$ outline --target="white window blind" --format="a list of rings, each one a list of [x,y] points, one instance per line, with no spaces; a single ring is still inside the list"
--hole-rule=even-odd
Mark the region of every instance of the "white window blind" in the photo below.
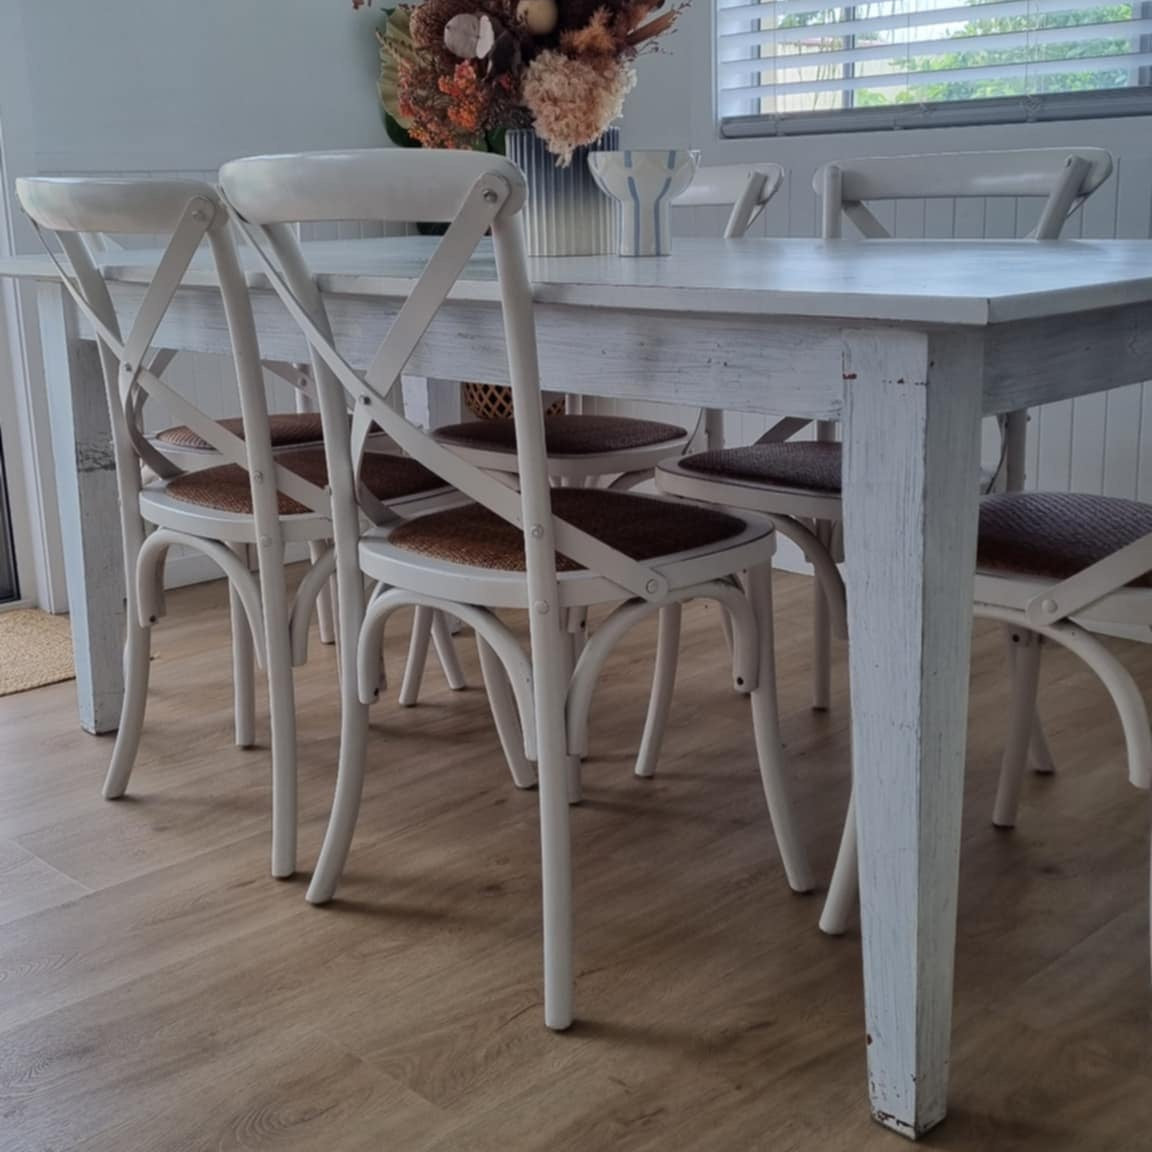
[[[925,120],[950,123],[1088,115],[1152,109],[1152,3],[1087,6],[1074,0],[893,0],[834,7],[821,6],[819,0],[717,0],[719,111],[726,133],[738,135],[761,131],[845,130],[854,119],[860,127],[899,126]]]

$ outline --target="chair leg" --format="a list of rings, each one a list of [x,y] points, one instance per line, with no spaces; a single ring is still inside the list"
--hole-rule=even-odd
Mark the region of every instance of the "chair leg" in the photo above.
[[[344,869],[356,827],[363,791],[366,751],[369,724],[368,707],[359,702],[354,676],[346,675],[352,691],[343,690],[340,756],[334,802],[323,844],[306,896],[307,902],[318,905],[326,903],[332,899]]]
[[[564,659],[565,684],[569,685],[578,659],[583,646],[583,634],[581,630],[566,630],[561,639],[561,646]],[[566,766],[568,786],[568,802],[572,805],[581,804],[583,797],[582,756],[566,755]],[[565,722],[565,750],[568,748],[566,720]]]
[[[285,577],[283,542],[278,541],[276,547],[269,543],[261,544],[258,557],[265,639],[265,667],[268,683],[273,785],[272,876],[281,879],[289,878],[295,873],[297,860],[298,804],[296,717],[290,624],[291,615]]]
[[[572,646],[573,664],[578,661],[587,643],[588,637],[588,610],[584,608],[573,608],[568,611],[568,629],[573,638]]]
[[[255,680],[253,640],[250,626],[239,598],[234,589],[230,589],[230,605],[234,688],[235,744],[241,748],[252,748],[255,744]],[[232,549],[246,566],[250,566],[248,546],[235,544]]]
[[[1055,773],[1056,767],[1049,743],[1038,712],[1037,713],[1034,722],[1029,750],[1030,761],[1033,772],[1040,775],[1050,775]]]
[[[732,622],[728,612],[721,605],[719,615],[721,627],[724,637],[729,658],[731,659],[734,651],[732,626]]]
[[[678,602],[660,609],[654,675],[645,726],[634,772],[638,777],[650,777],[654,775],[667,725],[668,717],[676,679],[682,619],[682,607]],[[726,620],[729,614],[721,608],[722,615]]]
[[[831,636],[830,615],[825,591],[820,579],[813,579],[813,667],[812,708],[817,711],[827,711],[830,705],[831,685]],[[834,526],[821,522],[817,527],[817,536],[826,546],[831,542],[830,529]]]
[[[450,690],[461,691],[468,687],[456,650],[450,625],[445,615],[440,612],[434,612],[431,635],[433,644]]]
[[[423,606],[417,606],[414,613],[409,652],[399,697],[399,704],[404,707],[411,707],[417,704],[425,668],[435,615],[433,609]]]
[[[476,636],[482,675],[498,736],[515,785],[519,790],[536,787],[537,775],[535,768],[526,756],[518,711],[506,671],[499,658],[483,638]]]
[[[133,581],[129,580],[130,590],[127,599],[127,618],[124,660],[125,688],[119,727],[111,760],[103,787],[103,797],[109,800],[119,799],[125,794],[136,760],[144,721],[149,685],[152,629],[140,623],[135,594],[131,589]]]
[[[1034,720],[1028,754],[1032,770],[1035,774],[1046,775],[1055,774],[1056,764],[1037,708]],[[1011,628],[1005,628],[1005,635],[1008,642],[1009,664],[1010,669],[1015,675],[1017,643],[1015,631]]]
[[[1033,633],[1021,630],[1012,632],[1014,650],[1012,695],[1009,733],[1003,757],[992,822],[999,828],[1012,828],[1016,822],[1020,792],[1028,760],[1028,750],[1036,723],[1036,701],[1041,653],[1041,639]]]
[[[757,688],[751,694],[751,707],[760,771],[771,821],[789,884],[795,892],[808,892],[814,887],[814,881],[793,813],[782,750],[777,701],[773,617],[772,578],[770,566],[765,565],[748,571],[746,589],[755,615],[758,632],[759,672]]]
[[[567,691],[570,680],[570,644],[562,629],[562,613],[551,613],[545,619],[535,615],[532,621],[533,676],[539,757],[538,765],[541,842],[545,1005],[545,1023],[552,1030],[565,1030],[572,1023],[572,986],[573,980],[571,842],[569,811],[570,770],[565,716]]]
[[[335,644],[336,633],[335,622],[335,609],[332,592],[332,583],[330,582],[318,592],[316,603],[316,613],[320,642],[325,645]],[[309,544],[310,563],[316,564],[326,547],[323,542],[315,541]]]
[[[856,818],[854,791],[850,798],[838,855],[819,924],[821,931],[832,936],[843,935],[847,930],[852,912],[858,901],[859,889]]]

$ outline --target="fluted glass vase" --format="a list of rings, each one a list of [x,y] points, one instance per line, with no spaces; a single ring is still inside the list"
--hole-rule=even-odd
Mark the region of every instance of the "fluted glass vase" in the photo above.
[[[619,215],[616,203],[602,192],[593,178],[587,163],[587,155],[592,151],[615,150],[619,149],[619,128],[609,128],[595,144],[575,149],[570,166],[563,167],[532,129],[509,130],[506,137],[506,154],[525,174],[528,186],[527,202],[523,213],[527,251],[531,256],[577,256],[616,253],[619,242]]]

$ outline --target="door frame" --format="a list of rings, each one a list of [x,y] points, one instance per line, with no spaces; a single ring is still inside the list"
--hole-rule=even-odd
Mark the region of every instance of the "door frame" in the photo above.
[[[13,539],[22,600],[54,613],[68,611],[46,395],[44,385],[34,286],[0,279],[0,426],[3,432]],[[35,235],[16,209],[13,187],[17,177],[37,174],[34,113],[20,3],[0,3],[0,257],[34,251]]]

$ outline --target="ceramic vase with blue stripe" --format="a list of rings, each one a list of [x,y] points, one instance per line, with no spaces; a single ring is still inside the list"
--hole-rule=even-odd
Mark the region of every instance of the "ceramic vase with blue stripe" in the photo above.
[[[699,159],[699,152],[680,150],[631,150],[602,151],[588,157],[589,167],[601,189],[618,201],[621,220],[619,253],[626,256],[666,256],[671,252],[670,207],[675,198],[687,189],[695,174]]]
[[[533,130],[509,130],[506,136],[506,155],[525,173],[529,194],[523,214],[527,252],[531,256],[577,256],[616,253],[619,242],[619,219],[616,204],[597,185],[588,166],[587,157],[602,149],[617,149],[620,130],[610,127],[596,144],[575,149],[570,166],[562,167]]]

